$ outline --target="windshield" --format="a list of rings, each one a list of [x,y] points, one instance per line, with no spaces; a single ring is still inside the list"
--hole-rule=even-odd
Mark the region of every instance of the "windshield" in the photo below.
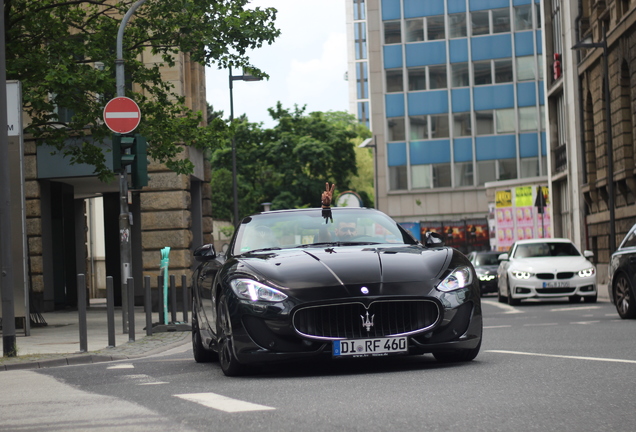
[[[233,256],[256,250],[270,250],[330,245],[363,244],[418,244],[413,238],[393,220],[383,213],[373,209],[353,208],[334,208],[331,213],[332,218],[325,220],[322,213],[321,209],[304,209],[265,213],[245,218],[239,228],[232,250]]]
[[[552,257],[557,256],[580,256],[580,253],[572,243],[554,242],[539,242],[541,243],[519,244],[514,253],[514,258]]]
[[[498,256],[501,254],[498,252],[499,253],[487,254],[477,254],[476,257],[475,262],[475,266],[492,266],[499,265]]]

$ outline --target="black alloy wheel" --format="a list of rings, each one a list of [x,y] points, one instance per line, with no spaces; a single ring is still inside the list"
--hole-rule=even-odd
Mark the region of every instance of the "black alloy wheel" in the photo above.
[[[613,288],[614,300],[618,314],[623,319],[631,319],[636,318],[636,304],[630,282],[624,274],[620,274],[615,281]]]
[[[192,327],[192,344],[193,354],[194,358],[197,363],[206,363],[218,361],[219,357],[217,353],[211,350],[206,349],[203,345],[199,329],[198,320],[196,316],[195,308],[193,304],[192,312],[193,310]]]
[[[497,298],[499,303],[506,303],[507,301],[506,297],[502,295],[501,290],[501,289],[498,284],[497,291]]]
[[[218,353],[220,365],[223,372],[226,376],[237,376],[244,375],[247,371],[246,366],[238,362],[234,353],[233,346],[233,341],[231,321],[227,304],[227,298],[222,295],[217,308],[218,345],[219,349]]]

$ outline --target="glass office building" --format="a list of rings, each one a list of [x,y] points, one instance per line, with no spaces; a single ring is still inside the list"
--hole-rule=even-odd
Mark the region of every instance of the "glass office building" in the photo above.
[[[484,185],[490,182],[536,178],[547,174],[541,20],[540,0],[348,0],[350,109],[373,131],[376,141],[378,200],[380,209],[403,221],[481,217],[489,214]]]

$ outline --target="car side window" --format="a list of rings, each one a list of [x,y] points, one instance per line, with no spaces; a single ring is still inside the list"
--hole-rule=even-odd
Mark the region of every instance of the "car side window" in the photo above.
[[[636,230],[632,230],[627,236],[621,248],[636,247]]]

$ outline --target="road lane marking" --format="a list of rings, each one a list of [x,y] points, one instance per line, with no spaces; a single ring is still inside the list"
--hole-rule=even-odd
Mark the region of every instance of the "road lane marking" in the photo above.
[[[582,321],[578,322],[570,322],[570,324],[577,324],[586,325],[591,324],[598,323],[601,321]]]
[[[275,408],[234,399],[214,393],[193,393],[189,394],[179,394],[173,395],[182,399],[197,403],[207,407],[231,413],[250,411],[274,410]]]
[[[602,307],[600,306],[582,306],[578,307],[567,307],[550,309],[551,312],[566,311],[575,311],[584,310],[599,309]]]
[[[501,303],[497,302],[499,301],[482,300],[482,303],[485,303],[499,308],[504,309],[506,314],[512,314],[523,313],[525,312],[518,309],[507,304]]]
[[[133,365],[129,363],[121,363],[123,364],[119,364],[107,367],[107,369],[134,369],[134,365]]]
[[[558,323],[533,323],[529,324],[524,324],[524,326],[545,326],[558,325]]]
[[[577,356],[557,355],[549,354],[533,353],[512,351],[500,350],[486,350],[485,352],[506,354],[523,355],[532,356],[547,357],[569,359],[584,360],[597,361],[610,362],[623,363],[636,364],[636,360],[613,359],[609,358],[587,357]]]
[[[500,328],[508,328],[513,327],[510,325],[500,325],[496,326],[486,326],[482,327],[485,329]]]

